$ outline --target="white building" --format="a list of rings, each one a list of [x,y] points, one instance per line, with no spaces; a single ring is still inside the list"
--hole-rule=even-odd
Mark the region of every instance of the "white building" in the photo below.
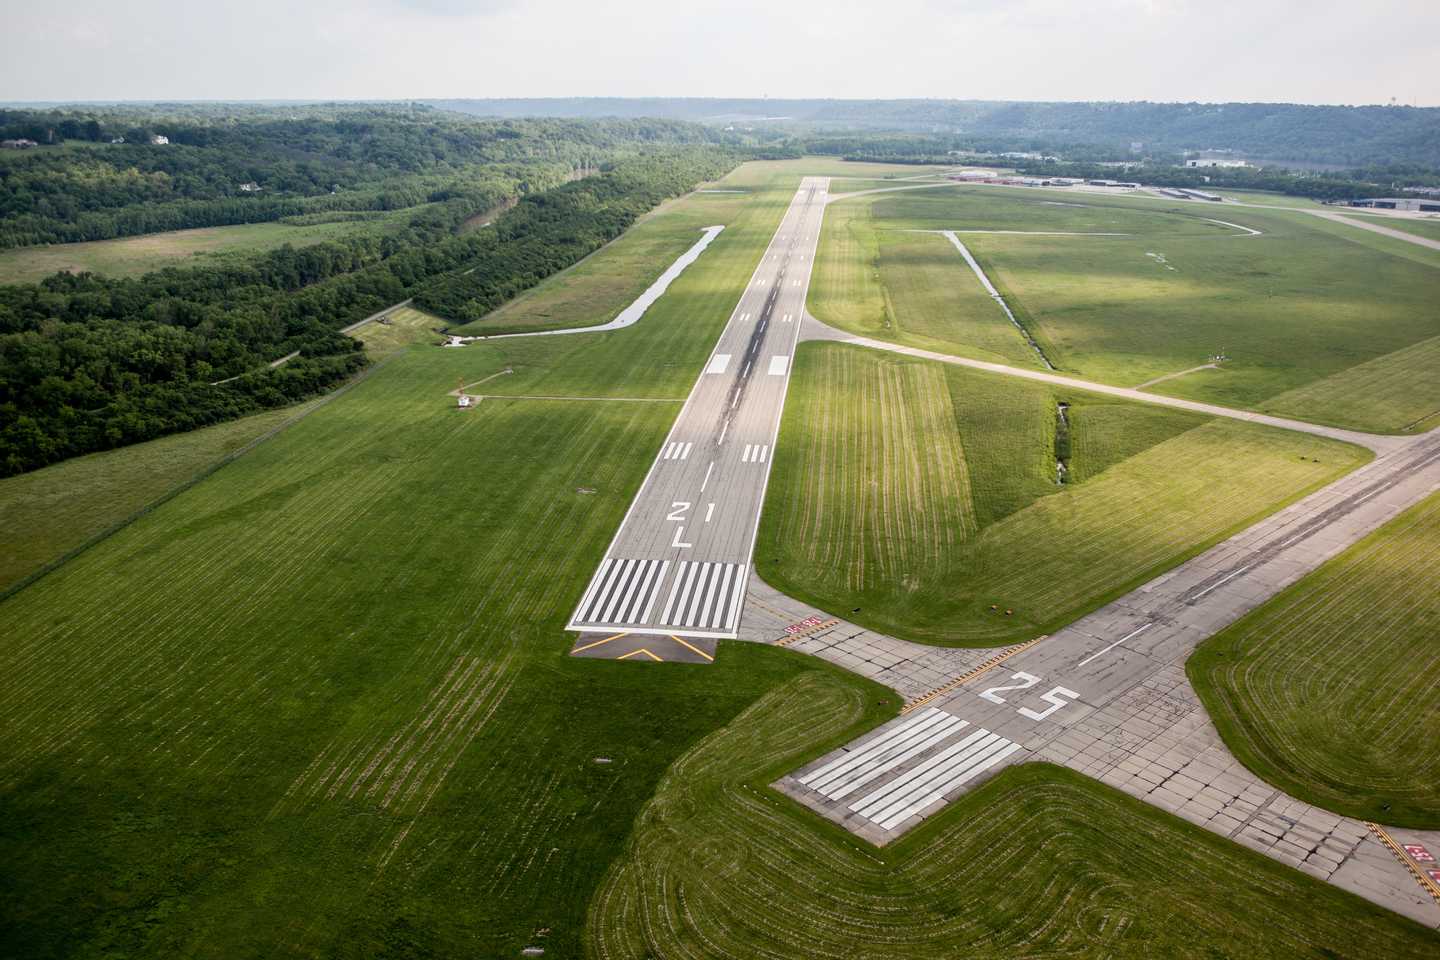
[[[149,142],[153,145],[167,145],[171,142],[167,136],[157,134],[151,136]]]

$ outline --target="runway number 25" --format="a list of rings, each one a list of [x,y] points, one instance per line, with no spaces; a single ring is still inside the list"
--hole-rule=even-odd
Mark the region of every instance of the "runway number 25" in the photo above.
[[[1056,685],[1049,691],[1041,695],[1041,700],[1050,705],[1044,711],[1035,711],[1028,708],[1020,708],[1017,712],[1026,718],[1038,721],[1044,719],[1079,697],[1078,692]],[[994,703],[1001,704],[1008,702],[999,694],[1006,691],[1027,689],[1040,682],[1040,678],[1034,675],[1018,671],[1010,678],[1020,682],[989,688],[979,694],[980,697]]]

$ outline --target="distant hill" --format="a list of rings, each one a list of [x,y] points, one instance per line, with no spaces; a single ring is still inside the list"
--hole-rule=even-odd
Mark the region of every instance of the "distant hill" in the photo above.
[[[1361,166],[1410,163],[1440,169],[1440,108],[1385,106],[1318,106],[1256,103],[1018,102],[920,99],[888,100],[650,98],[558,98],[554,99],[464,99],[424,101],[440,108],[488,117],[656,117],[726,125],[770,123],[804,127],[810,131],[894,131],[1006,140],[1018,147],[1053,148],[1067,144],[1101,146],[1127,151],[1132,143],[1142,143],[1146,151],[1230,149],[1253,159]]]

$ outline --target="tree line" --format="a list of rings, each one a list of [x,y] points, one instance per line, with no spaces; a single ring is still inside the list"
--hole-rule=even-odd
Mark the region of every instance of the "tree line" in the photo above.
[[[485,191],[467,193],[427,206],[394,232],[333,240],[299,249],[286,246],[248,259],[195,268],[169,268],[136,279],[58,274],[36,284],[0,286],[0,476],[22,472],[64,459],[233,418],[332,388],[367,363],[362,349],[338,329],[408,297],[457,319],[476,315],[571,264],[624,230],[642,212],[702,181],[720,176],[738,162],[737,155],[705,146],[650,146],[588,177],[525,196],[487,230],[456,233],[460,225],[494,198]],[[297,349],[300,357],[275,370],[267,362]]]

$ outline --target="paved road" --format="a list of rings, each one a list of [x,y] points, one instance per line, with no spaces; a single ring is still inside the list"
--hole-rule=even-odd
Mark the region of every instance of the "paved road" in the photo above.
[[[1380,453],[1405,447],[1414,438],[1365,433],[1146,392],[1140,389],[1114,386],[1039,370],[1022,368],[956,356],[851,334],[828,326],[807,314],[801,339],[841,342],[1017,377],[1148,403],[1178,408],[1204,414],[1242,420],[1354,443]]]
[[[577,649],[590,642],[588,634],[651,634],[710,639],[735,637],[744,601],[746,580],[799,330],[828,187],[828,178],[806,177],[802,183],[602,561],[577,605],[568,628],[582,633]]]

